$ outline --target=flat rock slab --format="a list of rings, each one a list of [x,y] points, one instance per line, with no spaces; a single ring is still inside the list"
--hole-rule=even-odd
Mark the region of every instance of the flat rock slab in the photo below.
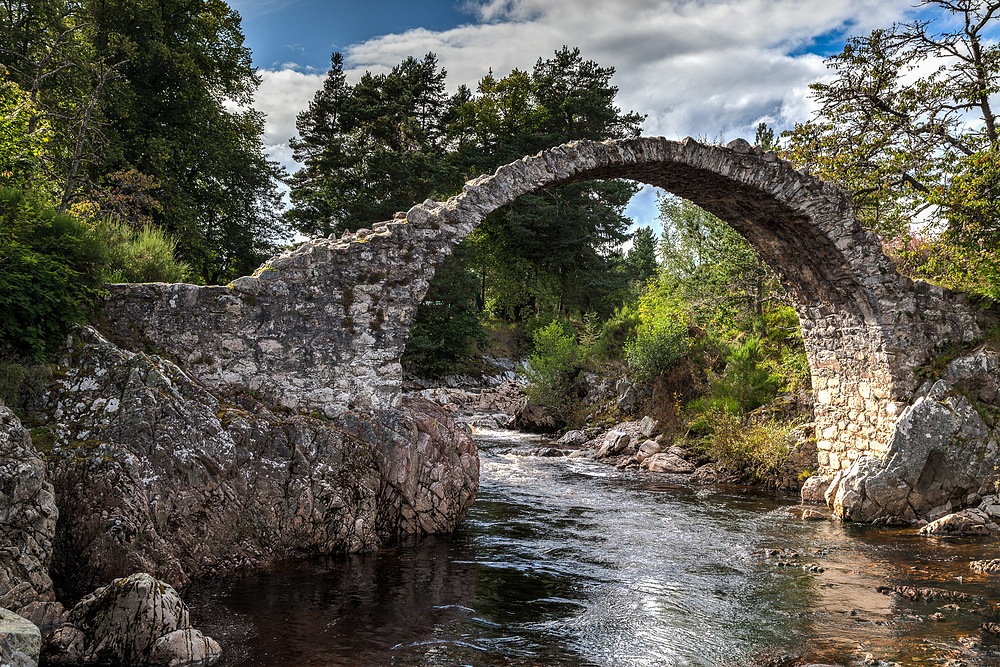
[[[0,663],[5,667],[33,667],[37,666],[41,645],[41,636],[39,628],[26,619],[6,609],[0,608]]]

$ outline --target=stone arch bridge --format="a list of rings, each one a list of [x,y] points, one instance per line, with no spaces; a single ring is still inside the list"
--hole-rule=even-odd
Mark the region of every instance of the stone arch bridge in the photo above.
[[[899,276],[874,235],[861,229],[845,192],[792,169],[772,153],[759,152],[741,139],[723,147],[657,137],[615,141],[570,143],[515,162],[466,184],[462,193],[444,202],[425,201],[393,219],[342,237],[314,240],[266,262],[256,273],[225,286],[148,284],[113,286],[103,329],[121,345],[165,353],[199,381],[223,394],[246,392],[295,410],[322,411],[331,416],[349,408],[383,410],[398,404],[402,381],[401,357],[413,319],[437,266],[486,215],[527,192],[574,181],[622,177],[657,186],[697,203],[738,230],[778,273],[798,312],[812,375],[820,466],[830,471],[845,468],[862,453],[882,454],[899,410],[908,403],[917,385],[916,369],[945,344],[972,341],[982,335],[976,314],[965,297]]]

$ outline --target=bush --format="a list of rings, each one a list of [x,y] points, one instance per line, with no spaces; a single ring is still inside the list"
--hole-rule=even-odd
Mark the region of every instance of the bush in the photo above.
[[[104,271],[107,263],[107,247],[97,239],[88,225],[71,216],[57,212],[53,207],[16,190],[0,189],[0,339],[11,351],[42,361],[60,345],[71,328],[85,319],[102,293]]]
[[[574,334],[567,332],[561,321],[555,320],[533,333],[534,351],[529,357],[528,366],[525,372],[529,383],[525,390],[530,400],[547,409],[556,417],[564,421],[569,413],[573,403],[573,389],[579,369],[579,347]]]
[[[713,430],[705,442],[707,454],[725,471],[737,475],[748,482],[773,487],[779,484],[789,453],[789,435],[793,426],[772,420],[747,419],[724,410],[718,410],[709,415]]]
[[[137,230],[120,221],[104,219],[94,223],[94,233],[106,247],[108,252],[108,264],[105,277],[106,282],[127,282],[132,283],[155,282],[183,282],[190,277],[191,272],[189,264],[175,259],[177,240],[158,228],[147,225]]]
[[[629,366],[640,379],[652,379],[662,374],[686,356],[691,346],[691,340],[685,319],[679,316],[675,311],[665,309],[655,313],[648,319],[644,318],[637,330],[635,339],[625,345],[625,359]]]
[[[600,359],[608,360],[621,358],[628,344],[635,339],[637,330],[641,323],[640,311],[634,306],[627,303],[620,306],[608,320],[604,322],[601,328],[600,335],[595,345],[594,356]]]

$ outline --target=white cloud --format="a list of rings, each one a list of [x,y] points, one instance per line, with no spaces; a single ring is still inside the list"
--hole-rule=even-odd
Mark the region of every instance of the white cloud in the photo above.
[[[443,31],[420,29],[373,38],[345,49],[349,78],[355,79],[365,70],[384,71],[411,55],[419,57],[433,51],[449,74],[449,86],[474,85],[491,68],[500,76],[515,68],[530,69],[539,57],[546,58],[564,45],[580,47],[584,57],[616,68],[615,84],[620,88],[618,103],[622,109],[648,114],[644,129],[647,135],[752,138],[754,126],[763,119],[780,129],[809,116],[808,83],[827,74],[820,57],[805,52],[814,40],[833,34],[862,34],[906,17],[912,10],[908,0],[637,0],[482,0],[465,4],[479,22]],[[285,143],[294,131],[294,113],[305,108],[323,77],[287,68],[277,71],[264,71],[257,107],[268,113],[268,142]],[[267,0],[244,0],[243,4],[267,4]]]

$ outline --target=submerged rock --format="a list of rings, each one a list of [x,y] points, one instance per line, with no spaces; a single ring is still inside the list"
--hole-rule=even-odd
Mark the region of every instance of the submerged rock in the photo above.
[[[982,574],[993,574],[1000,573],[1000,559],[991,559],[987,560],[978,560],[970,562],[971,569]]]
[[[922,527],[919,531],[921,535],[932,536],[986,536],[999,529],[990,519],[989,515],[978,509],[967,509],[940,518]]]
[[[722,481],[722,477],[713,464],[707,464],[699,467],[695,470],[689,478],[689,482],[693,484],[705,485],[718,483]]]

